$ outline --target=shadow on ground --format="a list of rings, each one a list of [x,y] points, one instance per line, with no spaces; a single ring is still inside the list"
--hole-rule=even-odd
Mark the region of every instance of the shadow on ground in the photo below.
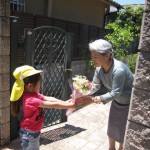
[[[86,129],[78,127],[72,126],[74,125],[65,124],[65,126],[55,129],[45,132],[41,134],[40,142],[41,146],[43,143],[44,145],[47,144],[57,141],[73,136],[81,132],[86,130]]]
[[[63,139],[68,138],[77,134],[86,130],[86,129],[78,127],[73,126],[73,125],[66,124],[62,127],[58,128],[45,132],[41,133],[40,144],[40,145],[44,145],[52,143]],[[12,142],[8,145],[4,147],[1,147],[0,149],[5,150],[21,150],[21,148],[19,138],[18,138]]]

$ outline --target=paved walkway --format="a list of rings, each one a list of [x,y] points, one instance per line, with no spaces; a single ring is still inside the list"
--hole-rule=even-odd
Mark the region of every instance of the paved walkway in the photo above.
[[[108,150],[108,149],[107,126],[110,103],[109,103],[105,105],[101,104],[92,104],[78,110],[69,116],[67,122],[52,126],[48,128],[43,129],[42,131],[40,145],[40,150]],[[3,148],[1,149],[4,150],[21,150],[20,143],[18,139],[14,140],[10,144]]]

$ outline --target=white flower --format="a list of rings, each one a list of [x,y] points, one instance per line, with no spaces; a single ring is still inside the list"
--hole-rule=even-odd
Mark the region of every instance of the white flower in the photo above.
[[[72,77],[73,83],[74,88],[79,89],[83,91],[87,91],[91,88],[91,84],[88,79],[84,76],[78,75],[76,75],[73,79]]]

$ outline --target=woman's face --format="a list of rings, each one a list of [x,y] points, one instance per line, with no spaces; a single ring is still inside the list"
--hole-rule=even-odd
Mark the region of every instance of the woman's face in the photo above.
[[[97,52],[93,51],[91,53],[91,57],[96,67],[100,67],[104,66],[107,61],[108,61],[108,54],[101,54]]]

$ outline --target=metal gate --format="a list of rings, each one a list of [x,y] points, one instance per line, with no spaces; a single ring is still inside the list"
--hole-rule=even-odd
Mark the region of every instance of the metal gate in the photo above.
[[[26,64],[34,66],[37,69],[43,70],[42,77],[42,82],[41,93],[47,96],[51,96],[64,100],[68,99],[70,95],[70,89],[68,83],[68,79],[71,75],[71,62],[72,40],[72,35],[56,27],[47,26],[43,26],[33,29],[26,29],[25,32],[25,60]],[[59,123],[67,120],[65,113],[65,110],[55,109],[45,109],[45,118],[44,127],[45,127]]]

